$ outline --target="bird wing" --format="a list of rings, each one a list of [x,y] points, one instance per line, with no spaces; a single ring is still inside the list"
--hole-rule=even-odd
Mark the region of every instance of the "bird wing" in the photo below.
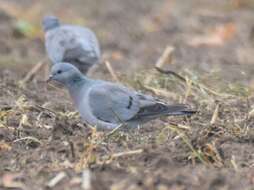
[[[139,111],[140,109],[140,105],[138,97],[134,92],[124,87],[109,83],[105,83],[103,84],[94,86],[90,91],[89,94],[89,101],[91,110],[93,114],[96,118],[105,122],[115,123],[119,123],[127,121],[134,117]]]
[[[98,119],[106,122],[115,123],[123,122],[140,121],[145,121],[149,120],[154,119],[161,116],[180,115],[190,115],[196,112],[195,111],[191,111],[186,105],[182,104],[169,105],[162,102],[158,100],[151,96],[145,95],[111,83],[104,83],[104,84],[96,86],[90,91],[89,96],[90,107],[94,116]]]

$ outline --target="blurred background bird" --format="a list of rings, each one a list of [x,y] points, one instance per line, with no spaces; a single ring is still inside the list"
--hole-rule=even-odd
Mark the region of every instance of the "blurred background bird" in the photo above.
[[[59,62],[68,62],[74,65],[85,75],[91,67],[98,64],[101,56],[99,44],[96,36],[93,31],[87,28],[75,25],[61,24],[58,18],[54,16],[45,16],[42,22],[43,29],[45,33],[45,45],[48,56],[52,63],[52,64],[56,64]]]

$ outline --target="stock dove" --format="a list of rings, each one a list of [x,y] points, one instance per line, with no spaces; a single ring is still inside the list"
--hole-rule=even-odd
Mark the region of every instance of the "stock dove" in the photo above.
[[[48,81],[52,80],[60,83],[67,88],[76,108],[77,108],[81,116],[82,121],[96,127],[106,129],[111,129],[115,128],[121,124],[124,123],[130,126],[137,126],[142,123],[162,116],[183,115],[190,115],[196,112],[191,110],[184,104],[170,105],[166,104],[151,96],[142,94],[133,90],[127,88],[118,84],[100,80],[96,80],[90,79],[85,76],[74,66],[68,63],[58,63],[53,66]]]

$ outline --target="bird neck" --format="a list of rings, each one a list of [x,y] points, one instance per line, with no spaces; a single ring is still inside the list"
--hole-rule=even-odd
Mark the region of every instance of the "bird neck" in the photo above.
[[[76,76],[72,78],[70,82],[69,82],[67,86],[69,91],[69,93],[73,100],[76,106],[78,106],[78,104],[77,99],[78,101],[82,93],[83,86],[88,84],[88,79],[84,76]]]
[[[81,86],[85,83],[86,83],[87,79],[85,76],[80,75],[76,75],[72,77],[68,83],[67,86],[70,90],[73,89],[79,88]]]

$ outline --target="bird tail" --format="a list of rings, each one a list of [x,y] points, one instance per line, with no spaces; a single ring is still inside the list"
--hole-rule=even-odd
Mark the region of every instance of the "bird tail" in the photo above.
[[[187,105],[183,104],[178,104],[174,105],[163,105],[166,107],[164,108],[165,110],[161,113],[169,116],[174,115],[191,115],[196,113],[196,111],[192,110],[190,110],[190,109]]]
[[[162,116],[169,116],[186,115],[191,115],[196,113],[196,111],[192,110],[190,110],[188,106],[184,104],[181,104],[169,105],[159,102],[157,102],[157,103],[143,107],[136,115],[135,117],[130,120],[148,120],[156,118]]]

